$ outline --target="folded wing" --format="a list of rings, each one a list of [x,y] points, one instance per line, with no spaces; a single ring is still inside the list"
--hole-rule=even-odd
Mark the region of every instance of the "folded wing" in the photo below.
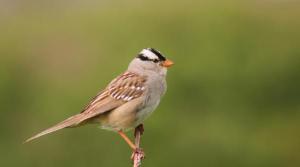
[[[126,72],[112,81],[108,86],[108,87],[98,94],[85,108],[82,112],[67,119],[57,124],[52,127],[45,130],[32,137],[24,142],[28,142],[42,136],[59,130],[65,128],[70,127],[74,127],[98,115],[117,108],[123,104],[141,96],[145,91],[146,87],[145,86],[146,78],[131,72]]]

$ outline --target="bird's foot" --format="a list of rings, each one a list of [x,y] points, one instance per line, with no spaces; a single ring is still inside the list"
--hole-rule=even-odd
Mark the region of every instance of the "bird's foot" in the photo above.
[[[140,159],[141,160],[145,158],[145,154],[142,148],[136,148],[133,152],[131,156],[131,158],[134,162],[134,159]]]

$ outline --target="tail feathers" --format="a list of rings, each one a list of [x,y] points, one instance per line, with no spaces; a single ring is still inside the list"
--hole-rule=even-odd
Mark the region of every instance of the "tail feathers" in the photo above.
[[[75,115],[57,124],[52,127],[45,130],[26,140],[24,143],[26,143],[40,137],[50,133],[52,133],[56,131],[60,130],[64,128],[71,127],[78,125],[80,120],[81,114],[76,114],[78,115]]]

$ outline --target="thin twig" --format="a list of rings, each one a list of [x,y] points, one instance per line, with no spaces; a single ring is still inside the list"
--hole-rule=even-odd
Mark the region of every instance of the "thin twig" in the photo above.
[[[137,127],[136,126],[135,133],[135,145],[137,149],[137,150],[134,151],[133,155],[132,159],[133,157],[133,167],[140,167],[141,165],[142,159],[144,159],[144,153],[140,147],[140,142],[141,136],[143,132],[143,126],[142,124]]]

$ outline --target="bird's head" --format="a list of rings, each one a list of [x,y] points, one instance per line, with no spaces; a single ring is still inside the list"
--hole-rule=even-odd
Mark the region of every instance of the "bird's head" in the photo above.
[[[170,60],[168,59],[164,56],[158,51],[153,48],[147,48],[142,50],[130,64],[129,66],[129,70],[131,68],[138,68],[140,69],[154,71],[160,73],[166,73],[167,69],[167,68],[171,67],[174,63]]]

